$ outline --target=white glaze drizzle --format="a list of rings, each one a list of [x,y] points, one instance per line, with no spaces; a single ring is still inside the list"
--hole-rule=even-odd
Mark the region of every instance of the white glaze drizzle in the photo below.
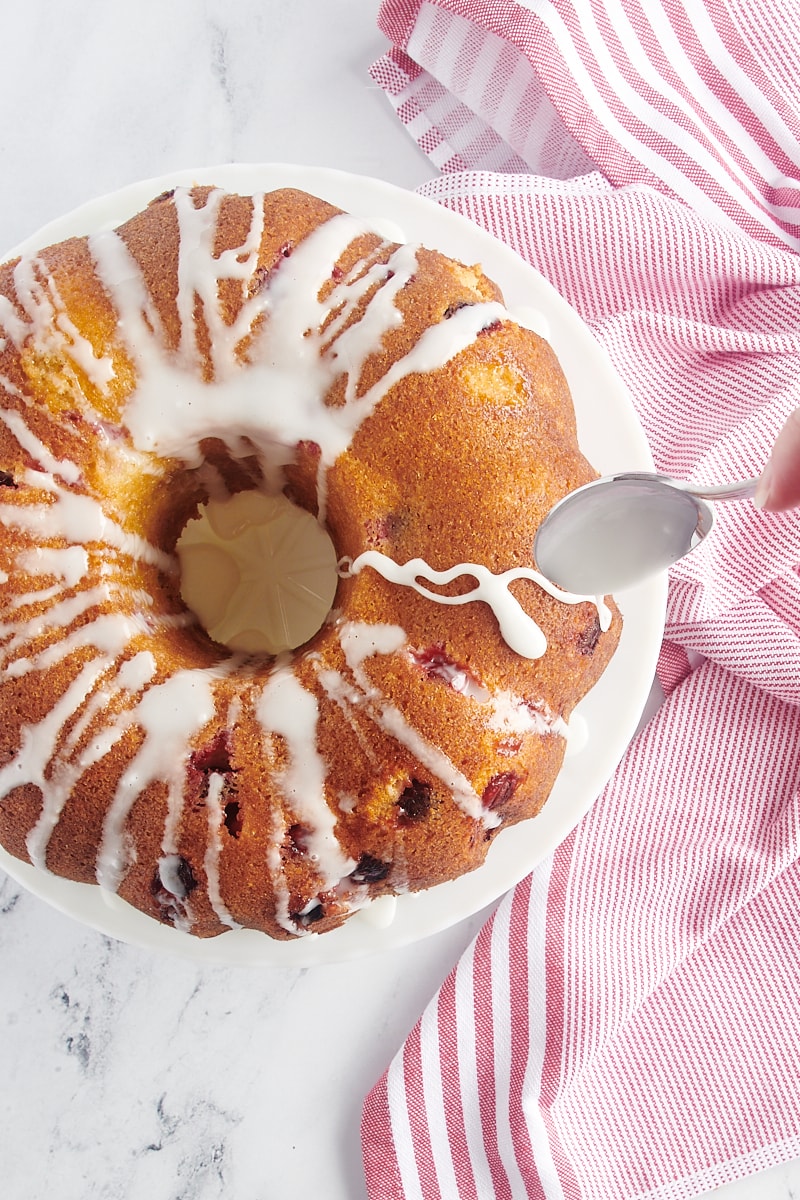
[[[241,927],[232,916],[222,897],[220,882],[220,863],[223,847],[225,823],[225,812],[222,801],[225,778],[221,772],[210,772],[206,800],[208,816],[208,841],[204,861],[208,896],[213,910],[222,924],[232,929]],[[238,722],[241,709],[241,700],[235,696],[228,710],[226,723],[229,736]]]
[[[590,602],[596,605],[601,629],[608,630],[611,620],[611,612],[601,597],[588,597],[565,592],[553,585],[538,572],[530,568],[514,568],[496,576],[480,564],[460,564],[446,570],[433,570],[422,558],[415,558],[401,565],[378,551],[370,550],[362,553],[354,560],[343,558],[338,566],[342,577],[356,576],[365,566],[371,567],[389,581],[412,588],[425,597],[445,605],[458,605],[481,600],[492,608],[502,636],[511,649],[523,657],[534,659],[541,657],[546,652],[547,642],[541,628],[525,611],[509,590],[509,584],[518,579],[532,580],[559,601],[569,604]],[[452,597],[434,592],[420,580],[441,586],[463,577],[473,577],[477,585],[469,592]]]
[[[294,936],[313,935],[311,930],[297,923],[292,917],[290,906],[291,899],[283,868],[281,853],[281,846],[286,834],[286,826],[281,813],[276,807],[270,811],[270,825],[266,862],[273,888],[275,908],[275,919],[282,928]]]
[[[389,928],[395,920],[398,901],[396,895],[386,895],[376,897],[367,903],[362,910],[360,920],[368,925],[381,930]]]
[[[59,584],[55,584],[49,588],[42,588],[30,593],[16,593],[8,600],[8,608],[12,611],[38,604],[40,606],[63,594],[63,588]]]
[[[20,350],[31,330],[32,321],[20,316],[10,299],[4,295],[0,295],[0,323],[6,336],[2,338],[3,348],[4,350],[9,341]],[[9,391],[16,394],[16,389],[8,386],[8,381],[3,378],[3,386]]]
[[[128,533],[105,514],[98,500],[89,495],[70,491],[60,486],[55,479],[41,472],[28,469],[22,474],[22,482],[52,495],[54,499],[53,503],[17,505],[0,504],[0,523],[32,534],[36,537],[62,538],[71,545],[85,545],[96,543],[118,550],[136,560],[152,564],[169,573],[174,573],[177,568],[174,558],[159,550],[139,535]]]
[[[148,651],[140,651],[131,658],[121,662],[112,682],[117,696],[134,697],[145,690],[157,673],[157,667],[153,655]],[[83,736],[100,714],[107,715],[110,689],[97,689],[83,707],[83,711],[73,723],[64,741],[61,757],[65,759],[77,749]],[[124,732],[124,721],[118,720],[112,729],[107,721],[102,731],[95,733],[90,752],[93,761],[98,761],[110,747]]]
[[[460,695],[468,698],[486,707],[488,728],[506,734],[535,733],[541,735],[555,734],[567,738],[569,734],[569,727],[563,719],[551,711],[544,701],[533,702],[502,688],[493,692],[471,671],[445,658],[426,665],[425,656],[409,648],[409,657],[411,662],[433,677],[445,683]]]
[[[190,932],[195,921],[185,882],[181,875],[182,859],[177,853],[169,853],[161,856],[157,861],[158,878],[170,898],[167,907],[172,925],[181,932]]]
[[[5,795],[17,785],[31,783],[40,788],[44,798],[43,807],[37,823],[26,839],[29,857],[35,866],[43,868],[47,843],[60,815],[69,792],[82,771],[57,770],[48,776],[47,769],[55,755],[57,743],[64,725],[87,698],[106,669],[105,660],[98,659],[86,664],[46,716],[35,725],[24,725],[20,732],[20,748],[17,754],[0,772],[0,794]]]
[[[32,782],[42,790],[43,806],[39,819],[27,838],[28,852],[33,863],[44,870],[47,846],[66,802],[79,778],[110,751],[128,729],[135,725],[144,732],[144,742],[121,779],[106,818],[97,869],[100,885],[116,889],[132,859],[122,830],[131,806],[149,783],[164,779],[168,786],[169,817],[165,838],[165,858],[171,852],[181,809],[186,754],[175,753],[213,716],[212,673],[185,671],[146,691],[155,673],[155,662],[150,652],[140,652],[127,661],[122,658],[132,639],[144,629],[143,620],[103,611],[87,623],[74,624],[95,608],[113,601],[113,589],[103,584],[61,597],[37,617],[0,626],[0,636],[6,635],[0,658],[8,677],[49,668],[81,648],[93,649],[96,654],[40,723],[22,728],[19,754],[0,773],[0,795],[22,782]],[[26,571],[43,576],[60,575],[70,588],[83,578],[89,561],[82,547],[28,549],[20,557]],[[143,693],[138,703],[107,719],[104,727],[77,756],[76,747],[96,716],[121,694]],[[36,636],[60,631],[61,637],[25,659],[12,657]],[[35,604],[59,595],[57,588],[14,598],[21,604]]]
[[[127,818],[135,802],[148,786],[157,783],[166,783],[168,809],[166,845],[170,845],[170,831],[182,806],[188,745],[211,720],[215,712],[213,682],[221,673],[212,669],[200,670],[182,670],[144,692],[137,705],[126,714],[125,726],[134,725],[144,730],[145,736],[141,746],[122,773],[105,818],[97,862],[97,880],[101,887],[116,891],[135,858],[135,850],[125,829]]]
[[[368,761],[377,766],[378,759],[370,742],[356,716],[356,711],[364,700],[364,693],[338,671],[321,668],[318,672],[318,679],[328,699],[337,704],[354,733],[361,749]],[[339,807],[347,811],[339,798]]]
[[[221,797],[225,782],[223,775],[218,773],[211,773],[206,800],[208,815],[208,842],[204,862],[209,900],[216,915],[222,924],[232,929],[241,927],[232,916],[223,900],[220,885],[220,871],[219,867],[223,843],[224,811],[221,801]]]
[[[336,837],[336,817],[326,799],[326,766],[317,746],[318,705],[315,697],[302,686],[290,667],[278,667],[273,672],[256,703],[257,716],[267,736],[280,735],[285,741],[289,758],[288,768],[275,774],[287,805],[304,829],[309,858],[313,861],[323,880],[323,888],[334,886],[355,868],[356,862],[343,854]]]
[[[76,651],[87,648],[98,650],[107,660],[120,655],[137,629],[136,625],[118,614],[106,613],[97,617],[88,625],[79,626],[56,642],[30,657],[17,659],[8,665],[5,672],[9,678],[19,677],[31,670],[48,670]]]
[[[554,734],[569,739],[569,726],[563,718],[552,712],[544,702],[534,704],[506,690],[501,690],[492,695],[489,701],[490,714],[488,720],[489,728],[501,733],[526,734],[531,733],[543,736]]]
[[[26,339],[32,335],[37,352],[56,357],[64,356],[80,369],[100,391],[105,390],[113,375],[113,367],[109,359],[97,357],[92,344],[82,335],[69,317],[54,280],[40,259],[22,255],[14,269],[14,283],[18,299],[27,319],[19,317],[13,306],[5,297],[0,297],[0,320],[17,348],[21,349]]]
[[[26,660],[26,665],[17,666],[12,660],[17,651],[41,635],[65,629],[78,618],[109,599],[111,594],[106,585],[102,584],[73,595],[67,596],[35,617],[0,624],[0,637],[5,638],[0,655],[0,661],[7,675],[21,675],[33,668],[34,659]],[[36,603],[39,597],[37,592],[15,598],[24,606]],[[84,627],[84,638],[91,637],[92,622]],[[50,654],[58,651],[58,643],[41,653]],[[56,592],[57,597],[63,593]]]
[[[464,307],[445,323],[428,328],[413,348],[361,397],[355,393],[364,366],[385,333],[399,323],[395,297],[416,269],[416,251],[405,245],[394,250],[386,263],[372,265],[364,276],[354,272],[334,286],[322,301],[318,296],[341,255],[355,238],[371,231],[367,223],[345,214],[335,216],[308,235],[281,264],[268,288],[246,301],[232,331],[216,320],[210,322],[213,380],[204,382],[188,367],[198,356],[193,334],[194,296],[209,294],[209,279],[238,278],[245,284],[252,253],[257,234],[255,220],[244,246],[219,260],[213,257],[214,219],[179,190],[176,194],[182,248],[178,307],[184,318],[180,352],[170,356],[135,264],[117,233],[104,232],[89,239],[98,272],[121,315],[120,329],[137,368],[137,388],[126,404],[124,420],[137,449],[179,458],[196,467],[202,461],[201,440],[219,437],[236,453],[241,453],[243,440],[261,454],[265,472],[275,480],[276,468],[292,460],[297,442],[312,441],[321,447],[321,468],[327,469],[348,446],[358,428],[392,386],[408,374],[440,367],[472,343],[481,330],[506,314],[497,302]],[[346,402],[338,407],[324,403],[330,389],[341,375],[347,374]],[[242,363],[236,348],[262,314],[267,315]],[[344,328],[373,285],[380,281],[357,322]]]
[[[27,848],[32,862],[41,869],[45,869],[47,846],[63,809],[78,779],[94,764],[106,755],[123,734],[125,727],[124,719],[107,723],[79,756],[72,757],[82,734],[108,701],[112,685],[118,693],[132,691],[136,685],[145,686],[151,676],[141,671],[142,663],[129,673],[124,662],[113,684],[107,679],[105,688],[94,690],[113,667],[108,657],[98,657],[86,666],[70,689],[42,723],[31,730],[31,738],[37,754],[32,781],[42,788],[43,805],[38,821],[28,835]],[[84,711],[57,753],[56,746],[69,719],[84,706]],[[52,742],[41,736],[41,725],[47,725],[55,713]],[[79,686],[82,678],[88,687]],[[74,691],[68,704],[65,699]]]
[[[74,588],[85,576],[89,569],[89,557],[85,547],[76,545],[64,547],[49,547],[39,546],[20,553],[16,559],[16,566],[22,571],[35,576],[54,576],[62,581],[67,589]]]
[[[214,243],[222,192],[212,190],[204,207],[196,208],[188,190],[174,193],[180,236],[178,279],[179,346],[172,352],[138,266],[118,234],[104,231],[88,240],[97,272],[119,314],[118,334],[136,368],[137,384],[122,415],[133,445],[121,444],[118,452],[136,460],[138,470],[158,474],[166,457],[206,471],[200,442],[220,437],[235,457],[257,452],[268,489],[279,490],[298,441],[314,441],[321,450],[318,495],[322,520],[326,501],[326,472],[391,387],[411,373],[437,370],[470,345],[483,329],[508,315],[497,302],[465,306],[426,333],[381,379],[359,395],[364,367],[387,333],[403,322],[395,299],[417,268],[415,247],[397,246],[383,263],[384,242],[318,298],[351,240],[371,230],[367,224],[348,215],[334,216],[293,249],[262,291],[252,285],[263,234],[263,205],[257,196],[243,244],[215,256]],[[22,505],[0,503],[0,523],[65,546],[32,547],[18,555],[19,570],[57,582],[16,600],[17,619],[0,626],[5,673],[16,675],[54,665],[78,648],[96,651],[42,721],[22,729],[20,751],[0,772],[0,795],[28,781],[44,792],[43,810],[27,841],[32,860],[44,869],[48,841],[74,784],[133,727],[144,739],[122,774],[105,821],[96,872],[102,888],[117,889],[134,859],[125,826],[133,804],[151,783],[166,784],[168,811],[160,863],[166,888],[177,863],[177,836],[189,748],[215,712],[214,682],[224,668],[180,672],[158,684],[155,658],[146,650],[124,658],[132,638],[148,629],[185,624],[184,616],[134,619],[100,614],[86,621],[92,607],[113,597],[110,587],[91,587],[68,597],[89,575],[88,545],[101,545],[106,561],[94,569],[108,577],[116,554],[173,571],[174,560],[109,518],[74,463],[55,455],[28,426],[22,412],[5,410],[0,417],[33,463],[18,480],[47,498]],[[325,798],[325,768],[316,747],[317,704],[285,663],[270,677],[257,706],[265,737],[284,737],[290,762],[280,781],[293,811],[308,830],[310,848],[324,882],[346,894],[353,863],[335,840],[335,818]],[[364,664],[373,654],[390,654],[404,646],[405,634],[399,627],[344,624],[339,629],[351,682],[338,672],[319,670],[320,684],[345,712],[358,706],[448,786],[466,813],[493,824],[469,782],[440,749],[430,745],[370,680]],[[22,258],[14,272],[20,310],[0,295],[1,342],[67,359],[102,393],[115,378],[112,356],[101,357],[72,321],[42,260]],[[536,636],[520,622],[507,586],[511,572],[494,582],[480,567],[453,568],[479,578],[478,595],[445,599],[404,578],[397,580],[445,603],[491,597],[500,625],[529,650]],[[209,785],[209,839],[205,865],[211,903],[223,924],[235,925],[219,891],[222,777],[213,773]],[[293,919],[279,852],[286,827],[276,808],[274,837],[268,853],[280,924],[294,934],[304,934]],[[538,716],[493,696],[494,719],[501,730],[537,724]],[[221,280],[239,281],[243,300],[236,320],[228,326],[218,306]],[[194,314],[199,299],[208,328],[212,377],[203,381]],[[37,635],[64,630],[60,642],[19,655]],[[324,402],[332,386],[344,377],[344,403],[333,408]],[[114,715],[79,750],[106,705]],[[0,379],[6,394],[29,403],[10,380]],[[32,617],[20,614],[22,603],[50,607]],[[75,381],[76,404],[94,412]],[[410,570],[383,560],[388,576]],[[456,576],[423,570],[432,583]],[[468,681],[463,694],[477,699]],[[350,570],[366,565],[366,554]]]
[[[468,671],[454,663],[443,663],[436,669],[436,677],[440,678],[459,694],[484,703],[490,699],[490,691],[479,680]]]
[[[76,483],[80,478],[81,473],[77,465],[68,460],[58,460],[29,428],[20,413],[13,410],[0,410],[0,418],[14,436],[22,448],[48,473],[59,476],[68,483]]]
[[[407,644],[406,632],[397,625],[373,625],[357,622],[345,622],[340,625],[339,636],[344,657],[357,689],[356,693],[340,673],[329,669],[319,671],[320,682],[327,694],[338,701],[354,703],[380,728],[408,750],[451,790],[455,800],[466,814],[489,825],[497,824],[499,817],[485,809],[470,782],[441,749],[426,741],[408,721],[397,706],[388,701],[382,692],[370,679],[364,665],[368,658],[377,654],[385,655],[397,652]]]

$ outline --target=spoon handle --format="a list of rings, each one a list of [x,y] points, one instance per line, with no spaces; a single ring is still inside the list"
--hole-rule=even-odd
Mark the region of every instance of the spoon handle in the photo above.
[[[754,495],[758,481],[758,476],[750,479],[721,485],[711,486],[694,483],[688,484],[684,490],[696,497],[713,501],[720,501],[750,498]]]

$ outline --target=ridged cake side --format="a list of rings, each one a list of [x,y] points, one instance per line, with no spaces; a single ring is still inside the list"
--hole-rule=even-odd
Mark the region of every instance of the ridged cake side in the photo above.
[[[613,604],[560,596],[536,577],[531,548],[537,527],[556,499],[595,474],[578,449],[572,402],[551,347],[509,319],[497,288],[480,271],[423,248],[391,244],[364,223],[305,193],[286,189],[251,199],[204,188],[165,194],[118,230],[68,241],[0,269],[0,841],[12,854],[65,877],[111,888],[150,916],[205,937],[246,925],[281,939],[331,929],[376,895],[430,887],[480,866],[495,833],[540,811],[560,770],[570,712],[601,675],[619,639],[620,617]],[[279,658],[235,656],[210,640],[181,601],[175,544],[186,522],[207,498],[253,488],[284,493],[324,521],[342,565],[334,609],[312,641]],[[501,634],[497,616],[506,610],[547,645],[537,658],[514,649]],[[474,588],[480,571],[497,602],[448,603]],[[420,559],[425,568],[397,582],[395,568]]]

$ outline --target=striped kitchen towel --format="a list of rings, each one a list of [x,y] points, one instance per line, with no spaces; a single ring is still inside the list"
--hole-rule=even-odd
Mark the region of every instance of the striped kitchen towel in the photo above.
[[[800,514],[761,514],[747,502],[719,506],[716,536],[671,571],[665,641],[658,669],[666,701],[632,744],[604,793],[565,842],[508,896],[446,981],[364,1104],[362,1142],[370,1200],[459,1200],[515,1197],[679,1200],[800,1154]],[[442,172],[421,191],[500,237],[547,277],[589,324],[627,385],[660,470],[713,483],[758,473],[787,414],[800,402],[800,50],[798,5],[690,0],[574,0],[385,0],[379,19],[393,46],[373,70],[403,121]]]

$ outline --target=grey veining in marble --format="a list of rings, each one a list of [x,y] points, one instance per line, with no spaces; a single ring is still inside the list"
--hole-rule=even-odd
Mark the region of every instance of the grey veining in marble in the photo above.
[[[125,946],[57,914],[4,878],[0,891],[1,1020],[0,1053],[3,1197],[30,1200],[49,1195],[55,1173],[61,1196],[76,1200],[241,1198],[325,1196],[358,1198],[363,1195],[358,1134],[362,1093],[379,1077],[434,987],[481,924],[481,917],[419,946],[360,963],[305,969],[206,968]]]
[[[5,57],[1,95],[4,115],[0,145],[6,180],[13,179],[14,201],[0,204],[0,230],[8,247],[51,219],[90,198],[131,182],[175,169],[231,161],[309,162],[372,175],[412,187],[434,174],[430,164],[399,128],[392,128],[388,105],[367,74],[369,64],[386,46],[374,23],[378,4],[343,0],[300,0],[292,4],[182,0],[141,0],[136,5],[80,0],[66,6],[32,0],[23,12],[7,13],[5,43],[15,50]]]

